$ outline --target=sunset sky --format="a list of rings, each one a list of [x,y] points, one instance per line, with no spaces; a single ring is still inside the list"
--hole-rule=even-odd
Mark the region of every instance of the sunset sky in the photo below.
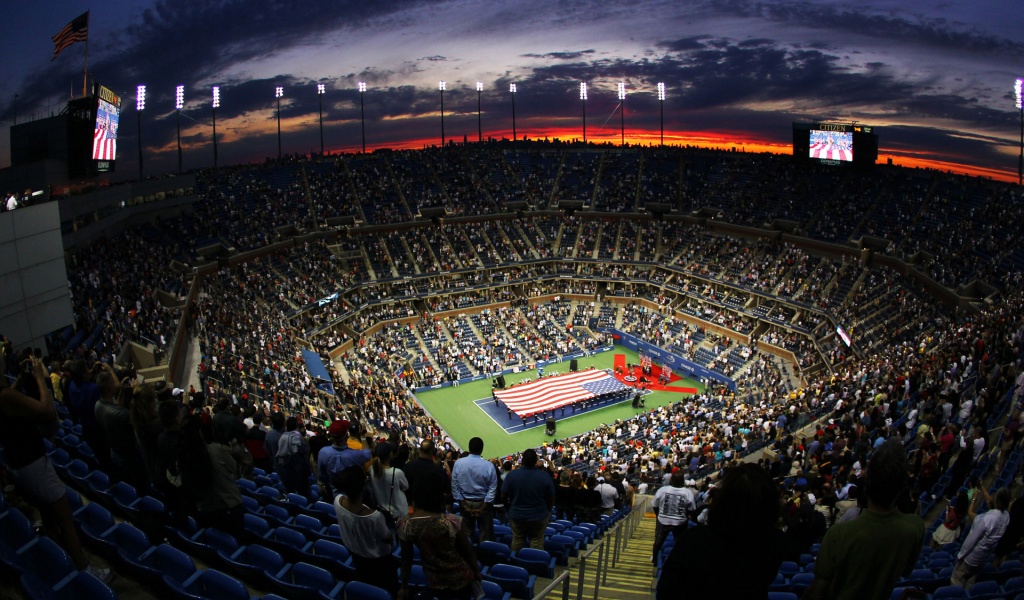
[[[468,1],[464,0],[360,2],[313,0],[301,3],[261,0],[185,1],[106,1],[50,0],[44,4],[7,2],[0,10],[0,168],[10,165],[9,125],[61,111],[71,94],[81,95],[86,43],[73,44],[52,62],[52,35],[90,8],[88,55],[90,81],[110,87],[123,97],[116,179],[137,177],[138,114],[135,108],[136,85],[149,89],[141,126],[146,175],[176,171],[174,89],[184,84],[186,104],[181,116],[185,169],[212,165],[210,86],[222,88],[217,127],[220,164],[259,161],[277,154],[276,86],[282,86],[281,123],[284,153],[319,151],[317,82],[327,86],[322,98],[325,146],[332,151],[356,151],[360,144],[360,97],[356,84],[363,80],[367,147],[420,147],[441,142],[439,80],[445,80],[445,134],[456,142],[477,137],[477,80],[484,84],[481,100],[484,137],[512,137],[511,83],[515,83],[516,130],[520,137],[573,139],[583,136],[579,82],[588,83],[587,141],[619,143],[621,115],[615,85],[626,82],[625,135],[628,143],[657,144],[659,135],[658,81],[666,83],[665,142],[790,153],[792,121],[853,121],[876,126],[880,139],[879,159],[1016,180],[1021,115],[1014,107],[1013,82],[1024,75],[1024,10],[1018,0],[976,0],[971,2],[886,0],[790,2],[730,0],[608,2],[592,0]]]

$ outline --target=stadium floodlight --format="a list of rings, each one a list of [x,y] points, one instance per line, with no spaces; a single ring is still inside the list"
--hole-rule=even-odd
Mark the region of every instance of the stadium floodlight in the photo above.
[[[220,91],[219,86],[212,86],[212,134],[214,161],[214,168],[218,169],[218,152],[217,145],[216,122],[216,110],[220,105]]]
[[[141,114],[145,107],[146,89],[146,85],[138,85],[136,100],[138,135],[138,160],[139,180],[143,180],[143,157],[142,144],[141,121]]]
[[[664,146],[664,103],[666,96],[665,84],[662,82],[657,83],[658,97],[660,105],[660,145]]]
[[[322,103],[322,99],[326,89],[326,85],[321,83],[317,85],[317,91],[319,103],[319,107],[318,111],[319,115],[320,141],[320,151],[321,157],[324,153],[323,130]]]
[[[582,125],[583,141],[585,145],[587,140],[586,133],[586,112],[585,108],[588,97],[587,82],[580,82],[579,87],[579,94],[582,110]]]
[[[176,116],[177,142],[178,164],[178,173],[182,174],[182,154],[180,130],[180,112],[184,105],[184,85],[178,85],[176,88],[175,102]]]
[[[358,89],[360,97],[361,126],[362,142],[362,152],[366,153],[365,130],[364,96],[366,89],[366,83],[361,81],[358,84]]]
[[[281,159],[282,155],[281,130],[281,121],[280,100],[283,95],[283,87],[277,86],[275,89],[275,95],[277,106],[277,122],[278,144],[278,158]]]
[[[621,134],[621,140],[620,145],[624,147],[624,112],[625,108],[624,104],[626,96],[625,83],[620,81],[617,86],[618,88],[618,98],[620,102],[620,112]]]
[[[483,89],[483,83],[477,80],[476,85],[476,89],[478,97],[478,142],[482,142],[482,128],[481,105],[481,97]]]
[[[1020,150],[1018,168],[1018,185],[1024,185],[1024,88],[1024,79],[1018,77],[1015,82],[1015,89],[1016,107],[1020,113]]]
[[[516,127],[515,96],[517,92],[517,85],[513,83],[509,85],[509,90],[511,97],[512,114],[513,136],[513,141],[515,142],[517,138]]]
[[[446,90],[447,84],[445,80],[439,81],[440,103],[441,131],[441,147],[443,148],[445,144],[444,110],[444,93]]]

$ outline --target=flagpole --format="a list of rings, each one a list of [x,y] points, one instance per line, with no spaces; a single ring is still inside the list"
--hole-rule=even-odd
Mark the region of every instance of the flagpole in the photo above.
[[[88,32],[86,38],[84,69],[83,76],[83,97],[87,97],[87,85],[88,63],[88,49],[89,47]]]

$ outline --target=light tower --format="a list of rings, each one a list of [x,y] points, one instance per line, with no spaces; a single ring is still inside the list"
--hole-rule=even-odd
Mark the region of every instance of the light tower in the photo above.
[[[620,145],[624,147],[624,113],[625,107],[624,103],[626,95],[624,82],[618,82],[618,98],[620,101],[620,112],[621,134],[621,141]]]
[[[1015,89],[1016,107],[1020,114],[1020,151],[1018,163],[1018,185],[1024,185],[1024,88],[1024,79],[1018,78],[1015,82]]]
[[[586,135],[586,114],[585,105],[588,98],[587,89],[587,83],[581,82],[579,85],[579,96],[581,101],[582,113],[582,123],[583,141],[585,145],[587,138]]]
[[[476,84],[476,89],[478,97],[478,142],[482,142],[482,128],[481,105],[481,96],[483,88],[483,83],[478,81]]]
[[[445,142],[444,114],[444,92],[446,89],[446,81],[441,80],[439,83],[440,100],[441,122],[441,145],[443,149]]]
[[[319,118],[320,140],[320,155],[322,156],[324,153],[323,130],[322,105],[322,98],[325,92],[325,84],[318,84],[317,89],[319,104]]]
[[[275,88],[275,96],[277,104],[277,116],[278,150],[278,158],[281,159],[282,155],[281,132],[280,98],[283,97],[283,87],[279,86]]]
[[[366,86],[365,82],[358,82],[358,89],[360,97],[361,128],[362,140],[362,151],[365,155],[366,150],[365,135],[365,124],[364,101],[363,101],[366,90]]]
[[[666,94],[665,89],[665,85],[662,81],[657,84],[658,95],[658,99],[660,103],[660,145],[664,147],[664,103]]]
[[[138,140],[138,160],[139,180],[143,180],[143,159],[142,144],[141,121],[141,114],[145,107],[146,87],[145,85],[137,85],[137,102],[136,106],[137,110]]]
[[[216,122],[216,110],[220,105],[220,93],[219,86],[212,86],[212,114],[213,136],[214,169],[217,169],[218,165],[218,152],[217,145]]]
[[[180,112],[184,104],[184,85],[178,85],[176,88],[176,98],[175,102],[176,116],[177,140],[178,168],[178,173],[182,173],[182,155],[180,131]]]
[[[511,97],[512,114],[513,134],[513,141],[515,142],[517,138],[516,129],[515,97],[517,90],[517,84],[511,83],[509,89]]]

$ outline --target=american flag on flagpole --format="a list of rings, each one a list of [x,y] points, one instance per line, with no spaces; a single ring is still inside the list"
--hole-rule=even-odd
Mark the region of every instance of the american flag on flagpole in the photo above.
[[[89,11],[87,11],[69,23],[57,34],[52,37],[54,48],[53,61],[66,48],[76,42],[88,40],[88,29]]]
[[[542,378],[527,384],[518,385],[508,389],[495,391],[495,396],[516,414],[522,416],[562,407],[573,403],[609,393],[623,390],[628,388],[604,370],[587,370],[578,372]]]

